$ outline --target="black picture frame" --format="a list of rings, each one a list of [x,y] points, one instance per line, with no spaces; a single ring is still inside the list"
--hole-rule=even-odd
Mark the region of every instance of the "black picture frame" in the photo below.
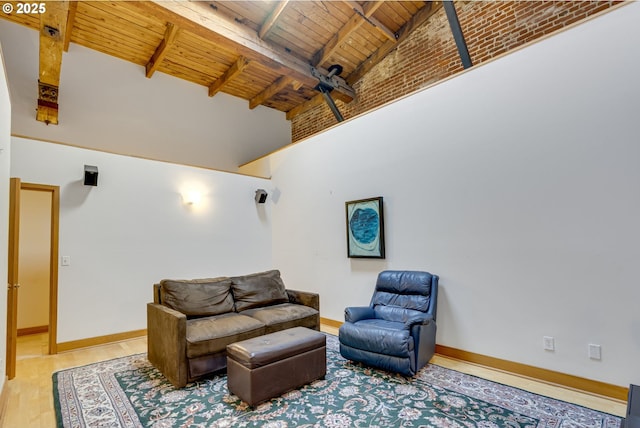
[[[385,259],[384,220],[383,197],[375,197],[345,202],[346,220],[347,256],[350,258],[366,258]]]

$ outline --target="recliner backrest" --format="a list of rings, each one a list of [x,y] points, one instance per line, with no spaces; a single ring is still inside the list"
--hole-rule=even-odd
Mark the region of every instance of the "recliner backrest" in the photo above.
[[[374,309],[377,317],[393,321],[403,322],[407,318],[413,317],[417,312],[426,313],[433,306],[431,301],[432,295],[432,284],[434,280],[434,276],[427,272],[415,271],[383,271],[378,276],[375,291],[370,304]]]

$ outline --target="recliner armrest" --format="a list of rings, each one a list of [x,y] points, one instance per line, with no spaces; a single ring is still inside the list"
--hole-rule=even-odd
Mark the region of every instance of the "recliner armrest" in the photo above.
[[[370,319],[375,318],[375,316],[373,308],[368,306],[364,307],[349,307],[345,308],[345,322],[351,322],[353,323],[365,319]]]
[[[434,321],[432,316],[430,315],[426,315],[425,313],[425,316],[414,316],[409,318],[404,322],[410,327],[419,324],[423,325],[427,325],[432,322]]]
[[[296,290],[286,289],[286,290],[290,303],[294,303],[299,304],[310,307],[318,311],[319,311],[319,294],[310,292]]]

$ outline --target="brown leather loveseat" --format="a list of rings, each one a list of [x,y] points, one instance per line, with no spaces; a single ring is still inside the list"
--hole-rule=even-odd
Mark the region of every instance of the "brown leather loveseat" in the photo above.
[[[298,326],[320,330],[319,294],[285,289],[279,271],[272,270],[244,276],[185,280],[163,280],[154,286],[154,302],[147,305],[148,360],[176,387],[184,387],[187,383],[220,370],[226,368],[226,346],[242,340]]]

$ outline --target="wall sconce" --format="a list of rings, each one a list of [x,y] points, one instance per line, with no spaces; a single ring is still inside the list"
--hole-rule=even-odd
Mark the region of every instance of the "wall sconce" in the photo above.
[[[183,194],[183,200],[186,205],[196,205],[200,203],[202,196],[201,198],[201,193],[195,190],[190,190]]]

